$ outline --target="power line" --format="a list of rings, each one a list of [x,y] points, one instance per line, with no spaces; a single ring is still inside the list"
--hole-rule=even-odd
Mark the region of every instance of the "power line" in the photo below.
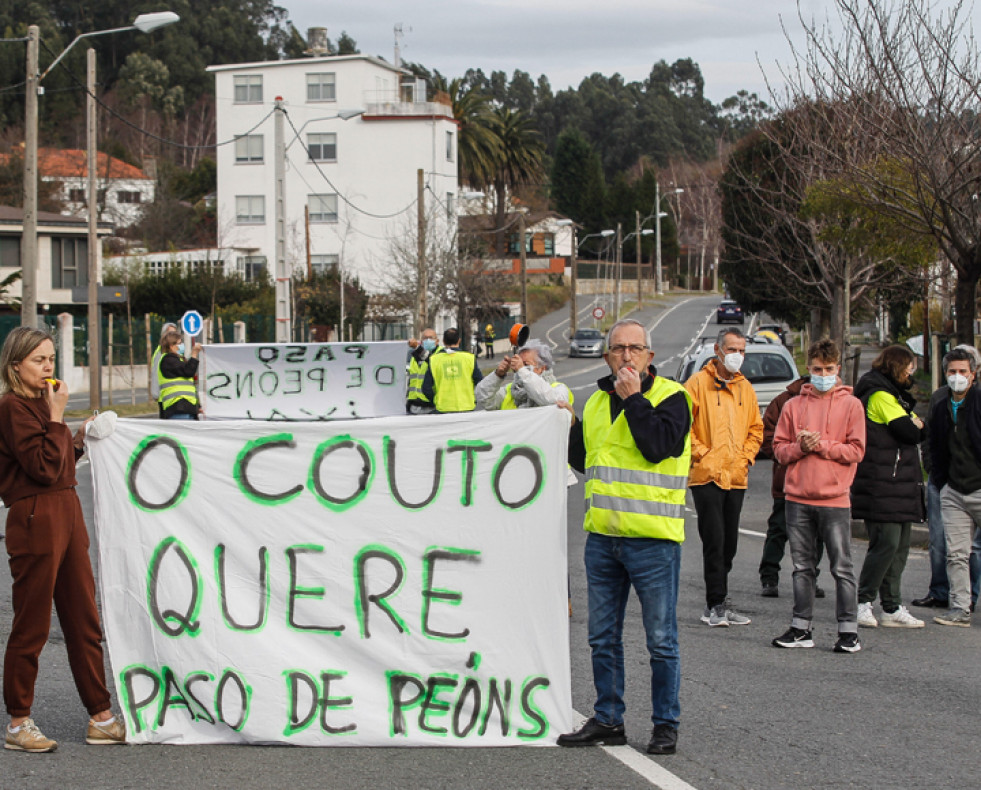
[[[312,162],[323,179],[348,206],[358,212],[367,216],[378,219],[391,219],[400,216],[412,208],[416,203],[416,199],[413,199],[407,206],[402,209],[390,214],[379,214],[362,209],[346,197],[333,183],[320,166],[319,162],[312,158],[308,149],[301,140],[300,143],[310,162]],[[294,141],[298,138],[300,134],[293,122],[288,112],[284,109],[282,111],[287,121],[294,132]]]

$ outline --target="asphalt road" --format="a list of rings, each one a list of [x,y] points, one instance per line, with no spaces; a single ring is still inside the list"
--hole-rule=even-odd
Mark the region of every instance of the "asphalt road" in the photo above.
[[[704,603],[699,540],[692,512],[687,519],[679,609],[682,662],[682,724],[677,755],[652,758],[643,753],[650,731],[648,660],[637,605],[629,605],[625,635],[628,746],[603,749],[388,749],[155,746],[97,749],[83,745],[85,715],[75,695],[59,631],[42,656],[35,715],[47,733],[62,743],[53,755],[0,754],[0,788],[134,788],[234,787],[238,789],[291,787],[372,788],[688,788],[975,788],[979,785],[976,757],[981,690],[977,667],[981,630],[944,628],[930,623],[916,631],[893,629],[862,630],[863,652],[850,656],[830,652],[835,636],[833,584],[826,571],[820,578],[830,597],[816,603],[815,650],[778,651],[769,642],[789,625],[791,602],[787,559],[779,599],[761,599],[757,569],[769,508],[769,463],[751,469],[739,549],[730,578],[731,597],[754,622],[742,628],[710,629],[698,621]],[[637,314],[654,332],[655,363],[671,376],[691,340],[717,329],[710,319],[717,297],[669,296]],[[569,488],[569,564],[572,599],[571,646],[574,707],[588,716],[593,699],[586,632],[586,598],[582,559],[582,484]],[[574,390],[579,412],[605,369],[602,360],[567,358],[568,310],[555,313],[534,326],[532,335],[554,342],[558,377]],[[902,583],[905,600],[925,594],[930,568],[925,552],[913,551]],[[5,565],[0,570],[0,638],[9,630],[9,574]],[[87,515],[91,515],[91,486],[86,466],[80,467],[79,490]],[[857,566],[864,556],[864,543],[853,544]]]

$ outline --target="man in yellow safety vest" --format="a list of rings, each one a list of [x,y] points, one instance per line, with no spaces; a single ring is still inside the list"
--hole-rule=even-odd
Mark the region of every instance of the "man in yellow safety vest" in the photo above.
[[[676,611],[684,530],[684,508],[691,452],[691,398],[680,384],[657,375],[647,331],[641,323],[628,319],[616,322],[607,335],[605,358],[612,374],[598,381],[598,389],[587,402],[581,421],[575,421],[570,432],[569,464],[586,474],[585,563],[588,588],[588,630],[595,691],[594,715],[578,731],[559,736],[559,746],[625,745],[623,615],[631,585],[637,591],[650,658],[653,732],[646,751],[651,754],[673,754],[676,749],[680,712],[680,660]]]
[[[459,350],[461,337],[458,328],[449,328],[443,333],[444,352],[431,357],[423,382],[423,395],[433,403],[437,412],[446,413],[473,411],[475,407],[474,388],[482,378],[482,373],[476,365],[475,355]]]
[[[423,414],[435,412],[435,408],[430,400],[423,394],[422,387],[425,374],[429,366],[428,359],[443,350],[438,344],[437,334],[433,328],[425,328],[421,334],[421,342],[411,338],[409,344],[412,349],[408,369],[408,375],[406,405],[406,412],[410,414]]]

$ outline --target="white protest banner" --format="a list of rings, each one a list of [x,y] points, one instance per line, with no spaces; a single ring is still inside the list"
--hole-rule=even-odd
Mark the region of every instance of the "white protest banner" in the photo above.
[[[202,352],[199,390],[203,409],[208,419],[299,420],[330,420],[405,414],[407,345],[403,342],[371,342],[367,343],[226,344],[205,345]]]
[[[567,597],[566,510],[566,456],[568,417],[557,408],[502,412],[383,418],[334,424],[233,421],[195,422],[120,419],[114,435],[87,441],[93,473],[104,621],[112,670],[131,743],[280,743],[304,745],[449,746],[553,745],[558,734],[572,729]]]

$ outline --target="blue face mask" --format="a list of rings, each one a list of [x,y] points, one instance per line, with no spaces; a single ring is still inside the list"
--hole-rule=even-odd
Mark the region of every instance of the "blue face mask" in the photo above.
[[[810,383],[820,392],[826,392],[830,390],[835,386],[837,379],[837,375],[835,374],[823,376],[810,375]]]
[[[422,345],[425,350],[431,352],[436,348],[437,344],[436,339],[427,338],[422,340]]]
[[[185,345],[184,343],[180,343],[177,348],[177,352],[180,356],[185,354]]]

